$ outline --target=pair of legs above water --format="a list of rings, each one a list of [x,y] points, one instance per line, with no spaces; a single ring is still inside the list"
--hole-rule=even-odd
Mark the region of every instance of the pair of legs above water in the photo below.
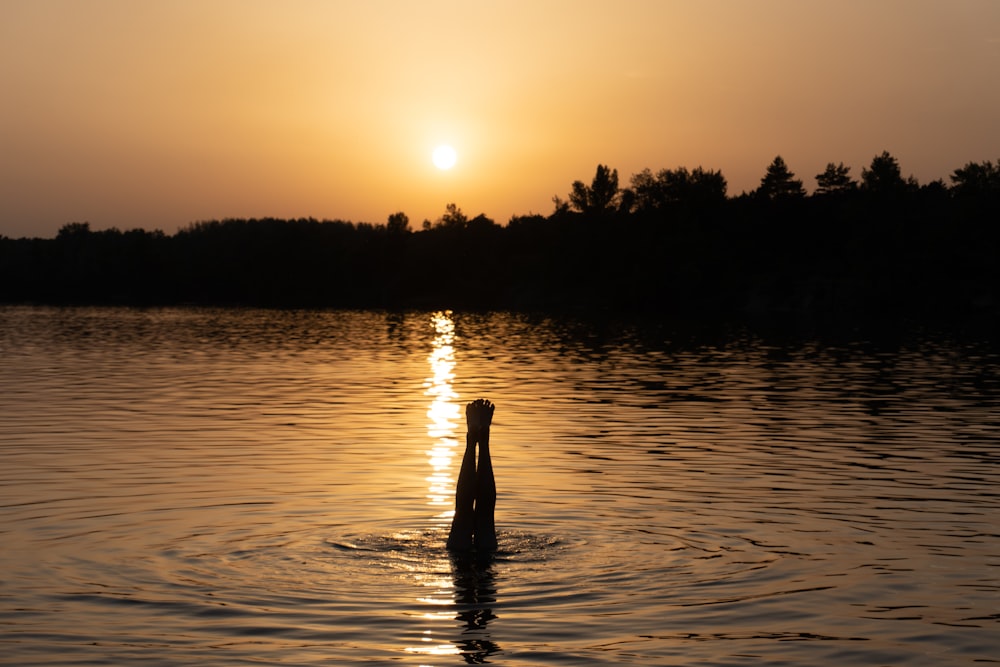
[[[455,512],[446,548],[455,551],[469,551],[473,549],[481,553],[494,552],[497,548],[494,515],[496,500],[496,489],[489,447],[490,427],[495,407],[489,400],[477,399],[466,406],[467,430],[466,445],[456,489]],[[479,448],[478,467],[476,461],[476,448],[477,444]]]

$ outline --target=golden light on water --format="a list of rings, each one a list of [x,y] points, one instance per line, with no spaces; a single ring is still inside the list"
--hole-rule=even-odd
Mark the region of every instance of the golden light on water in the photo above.
[[[458,647],[450,642],[437,643],[431,635],[431,631],[426,631],[421,638],[422,645],[418,647],[410,647],[406,649],[407,652],[431,656],[436,656],[457,655],[461,653]],[[426,664],[419,667],[431,667]]]
[[[457,444],[455,432],[460,416],[458,398],[453,388],[455,358],[454,339],[456,330],[449,310],[432,315],[431,324],[435,333],[432,343],[432,350],[428,358],[432,375],[425,381],[426,393],[432,400],[427,412],[428,421],[427,430],[433,444],[427,455],[432,472],[426,479],[429,485],[427,497],[429,505],[439,511],[438,518],[449,519],[453,513],[452,505],[455,480],[451,473],[452,462]]]
[[[489,576],[473,581],[462,580],[453,561],[442,551],[414,565],[413,577],[423,590],[416,600],[421,607],[418,617],[436,629],[425,629],[404,651],[430,659],[459,655],[468,663],[485,662],[485,656],[498,650],[486,630],[486,623],[493,615],[490,609],[480,610],[477,605],[496,598]],[[453,515],[455,486],[454,459],[459,444],[455,434],[462,421],[461,404],[453,386],[455,378],[455,326],[449,310],[432,314],[430,323],[434,332],[431,351],[428,357],[431,373],[424,383],[425,393],[431,400],[427,413],[427,432],[432,444],[426,452],[432,473],[426,478],[428,484],[428,503],[436,513],[434,519],[442,535]],[[459,633],[460,641],[450,640],[439,634],[442,627],[447,634]],[[474,610],[465,609],[469,605],[476,605]]]

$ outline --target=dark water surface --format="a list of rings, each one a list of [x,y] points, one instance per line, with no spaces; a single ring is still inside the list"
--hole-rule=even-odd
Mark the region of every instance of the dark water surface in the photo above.
[[[891,342],[773,342],[738,331],[709,343],[651,327],[617,326],[500,314],[2,308],[0,326],[0,663],[14,665],[459,664],[485,662],[509,665],[964,665],[1000,663],[1000,358],[994,345],[913,332]],[[443,549],[464,432],[460,405],[483,394],[498,404],[493,435],[501,551],[490,564],[453,561]]]

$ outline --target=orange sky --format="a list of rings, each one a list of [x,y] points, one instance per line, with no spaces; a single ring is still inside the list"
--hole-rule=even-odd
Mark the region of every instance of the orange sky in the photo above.
[[[158,228],[170,233],[192,221],[227,217],[302,216],[382,223],[392,211],[406,211],[414,228],[455,201],[469,216],[482,212],[504,224],[513,214],[551,213],[553,195],[565,196],[573,179],[590,180],[598,162],[618,168],[623,186],[639,170],[699,166],[723,170],[733,195],[756,187],[768,163],[779,152],[809,189],[827,162],[845,162],[855,175],[884,149],[922,182],[944,177],[967,162],[1000,158],[1000,3],[995,0],[804,0],[484,1],[182,0],[2,0],[0,9],[0,235],[49,237],[69,221],[89,221],[94,228]],[[430,154],[438,143],[453,144],[459,162],[450,172],[435,169]]]

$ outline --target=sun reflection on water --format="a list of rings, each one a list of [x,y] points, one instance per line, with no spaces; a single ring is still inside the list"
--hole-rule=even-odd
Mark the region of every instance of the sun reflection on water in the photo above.
[[[426,414],[428,418],[427,432],[432,444],[426,453],[432,473],[425,479],[428,483],[428,503],[435,512],[435,520],[442,528],[447,526],[454,512],[453,507],[455,478],[452,473],[452,464],[458,443],[455,434],[460,417],[458,396],[453,388],[455,361],[455,327],[449,310],[432,314],[430,323],[434,331],[432,349],[428,358],[432,375],[424,381],[425,394],[432,399]],[[444,574],[451,570],[446,558],[442,558],[441,562],[425,563],[432,573],[416,576],[417,581],[428,590],[416,601],[431,608],[420,616],[425,620],[436,624],[455,620],[454,602],[454,579]],[[434,658],[462,653],[454,642],[435,638],[433,630],[423,630],[419,645],[406,648],[406,652]]]
[[[406,648],[406,652],[430,659],[459,655],[468,663],[481,663],[499,651],[499,647],[491,638],[487,625],[495,617],[492,607],[496,600],[496,589],[492,567],[488,564],[454,558],[443,551],[414,566],[413,576],[423,590],[416,600],[421,607],[418,617],[434,628],[421,630],[417,645]],[[436,312],[431,318],[434,335],[430,357],[431,376],[425,381],[425,394],[432,399],[427,412],[428,421],[427,432],[432,444],[426,453],[432,473],[426,478],[429,486],[427,501],[435,513],[434,520],[439,529],[446,530],[453,515],[455,479],[453,463],[459,444],[456,434],[462,418],[458,395],[453,388],[455,376],[455,327],[450,311]]]
[[[432,374],[425,382],[425,394],[433,398],[426,415],[429,419],[427,430],[433,444],[427,454],[432,473],[425,479],[429,484],[427,499],[432,508],[439,511],[437,518],[449,521],[453,513],[452,505],[455,480],[451,473],[453,459],[457,444],[455,432],[460,413],[457,395],[453,388],[455,357],[454,339],[455,329],[450,310],[433,314],[431,322],[435,335],[432,341],[432,350],[428,358]]]

